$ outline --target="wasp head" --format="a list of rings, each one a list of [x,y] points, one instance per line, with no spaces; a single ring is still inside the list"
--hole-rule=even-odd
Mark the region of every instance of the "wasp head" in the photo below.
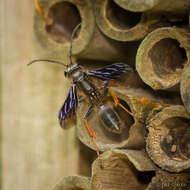
[[[76,64],[72,64],[74,65],[69,66],[64,73],[65,77],[68,77],[72,74],[81,67],[79,66],[81,65]]]

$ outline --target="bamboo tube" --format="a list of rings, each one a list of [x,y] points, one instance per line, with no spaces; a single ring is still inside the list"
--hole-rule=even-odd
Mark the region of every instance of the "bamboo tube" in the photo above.
[[[66,176],[68,177],[64,177],[59,181],[57,181],[59,182],[55,184],[53,188],[50,189],[55,190],[91,190],[90,185],[90,178],[82,176]]]
[[[162,23],[159,23],[160,17],[159,15],[140,13],[131,12],[123,9],[116,4],[113,0],[97,0],[95,3],[95,15],[97,24],[103,33],[110,38],[119,41],[130,41],[139,40],[145,37],[148,33],[149,32],[158,27],[160,27],[166,24]]]
[[[48,21],[47,25],[36,11],[35,15],[34,26],[35,35],[38,42],[37,51],[40,52],[40,57],[43,53],[46,57],[48,56],[54,59],[62,59],[65,61],[69,61],[70,49],[70,40],[72,32],[76,25],[82,22],[82,24],[73,41],[72,46],[73,44],[72,53],[76,59],[89,59],[109,61],[118,60],[129,60],[128,56],[129,57],[133,57],[133,62],[134,60],[136,51],[139,44],[136,42],[128,44],[120,44],[102,35],[98,28],[95,25],[95,19],[93,13],[93,5],[92,1],[86,0],[83,1],[79,0],[41,0],[40,2]],[[126,54],[126,48],[130,48],[129,53]]]
[[[131,89],[115,87],[111,89],[121,101],[121,102],[128,110],[132,112],[133,116],[132,116],[118,106],[114,106],[113,100],[109,95],[105,100],[105,104],[112,106],[119,115],[123,124],[122,126],[122,130],[121,134],[112,133],[106,130],[102,124],[99,119],[98,110],[96,107],[93,112],[88,119],[88,121],[91,126],[96,134],[97,138],[96,140],[99,150],[102,151],[108,150],[112,148],[121,148],[142,149],[145,145],[145,135],[146,137],[145,121],[147,117],[152,110],[152,109],[164,106],[163,100],[159,99],[159,97],[155,97],[151,93],[147,92],[142,89]],[[89,105],[88,100],[84,100],[80,105],[77,111],[77,135],[81,142],[93,149],[95,149],[93,142],[90,136],[88,131],[85,126],[82,118],[83,118],[88,109]]]
[[[187,66],[185,67],[181,77],[180,86],[180,92],[182,100],[187,111],[190,113],[190,87],[189,89],[190,83],[190,64],[187,64],[189,65],[185,65]]]
[[[40,3],[44,12],[45,16],[50,23],[45,23],[37,12],[35,13],[34,27],[35,35],[42,48],[50,53],[53,57],[58,58],[65,58],[69,59],[70,38],[74,27],[82,21],[82,25],[78,34],[73,41],[73,54],[76,54],[82,51],[87,45],[90,40],[93,33],[94,27],[94,19],[93,14],[91,10],[92,6],[90,1],[83,1],[85,2],[74,0],[68,0],[64,1],[58,0],[41,0]]]
[[[140,150],[123,149],[114,149],[110,151],[114,152],[116,154],[120,154],[120,156],[131,162],[137,170],[141,172],[156,171],[157,169],[156,165],[155,165],[149,157],[144,149]]]
[[[173,27],[162,27],[152,32],[143,40],[138,49],[136,57],[136,68],[142,80],[148,85],[155,90],[162,89],[168,89],[176,87],[179,83],[182,72],[185,64],[189,62],[190,52],[189,47],[190,49],[190,44],[189,40],[190,38],[190,34],[187,30],[179,28]]]
[[[188,173],[179,173],[181,174],[169,173],[161,170],[157,170],[159,171],[156,171],[156,176],[153,177],[151,182],[148,186],[146,190],[161,190],[159,189],[166,190],[186,190],[190,189],[190,182],[189,184],[190,178],[190,174]]]
[[[117,4],[127,10],[137,12],[145,12],[147,11],[161,13],[165,13],[169,14],[169,13],[185,14],[189,12],[190,2],[186,0],[166,0],[168,1],[162,0],[123,0],[114,0]]]
[[[179,105],[167,107],[162,110],[149,120],[147,127],[149,132],[146,142],[146,148],[149,155],[154,162],[160,167],[165,170],[172,172],[180,172],[186,170],[190,168],[190,146],[189,142],[190,134],[190,115],[188,115],[183,106]]]
[[[93,190],[117,190],[115,189],[126,190],[130,189],[133,190],[142,190],[146,189],[147,186],[151,179],[151,178],[154,174],[154,172],[139,172],[134,166],[128,159],[126,155],[124,154],[113,151],[107,151],[101,155],[103,165],[103,169],[100,168],[98,160],[95,160],[95,161],[92,166],[92,170],[91,185]]]

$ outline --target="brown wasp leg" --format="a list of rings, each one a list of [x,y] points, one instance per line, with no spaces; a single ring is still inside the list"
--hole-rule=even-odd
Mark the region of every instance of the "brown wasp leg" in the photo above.
[[[78,101],[79,103],[83,102],[85,98],[83,96],[79,96],[78,99]]]
[[[134,115],[120,103],[119,104],[119,100],[116,96],[111,89],[108,89],[108,90],[112,97],[115,103],[115,104],[119,106],[129,114],[134,117]]]
[[[106,96],[108,92],[108,87],[107,89],[109,82],[109,80],[105,81],[104,81],[103,85],[98,89],[102,90],[102,93],[100,97],[100,101],[102,101],[105,96]]]
[[[49,22],[48,21],[44,14],[44,12],[42,8],[41,7],[39,0],[35,0],[35,6],[40,16],[41,16],[45,23],[46,24],[48,25]]]
[[[94,146],[95,147],[98,158],[100,165],[101,168],[103,168],[102,161],[100,157],[100,153],[98,148],[97,146],[96,139],[96,135],[92,128],[88,122],[87,117],[89,116],[93,109],[94,105],[92,104],[89,109],[85,115],[84,120],[85,125],[87,128],[89,133],[92,138]]]
[[[96,140],[96,136],[93,130],[89,124],[87,120],[88,119],[84,119],[85,124],[90,134],[90,135],[92,138],[94,146],[95,147],[99,162],[100,162],[100,167],[103,168],[102,161],[100,157],[100,153],[98,148],[97,145]]]

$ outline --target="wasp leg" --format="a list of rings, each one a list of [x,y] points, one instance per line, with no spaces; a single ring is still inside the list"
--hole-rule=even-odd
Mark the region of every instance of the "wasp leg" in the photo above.
[[[40,4],[39,0],[35,0],[35,6],[39,14],[42,18],[46,25],[47,24],[48,26],[49,23],[46,17],[45,16],[44,12]]]
[[[104,90],[107,89],[108,83],[109,85],[109,80],[105,80],[107,81],[103,81],[103,83],[101,87],[100,86],[100,90]]]
[[[102,87],[101,85],[100,90],[102,90],[102,94],[101,94],[100,98],[101,102],[105,96],[106,96],[108,92],[108,87],[107,89],[109,82],[109,80],[105,81],[104,80]]]
[[[110,88],[109,90],[108,88],[108,90],[112,97],[115,103],[115,104],[119,106],[129,114],[134,117],[134,115],[126,108],[120,103],[118,98],[117,97]]]
[[[84,101],[85,97],[84,99],[84,96],[79,96],[78,99],[79,104],[80,103]]]
[[[94,106],[93,103],[89,108],[87,112],[84,117],[84,121],[85,125],[87,128],[89,133],[92,138],[94,146],[95,147],[98,158],[100,165],[101,168],[103,168],[102,161],[100,157],[100,153],[98,148],[97,146],[96,139],[96,135],[92,128],[88,122],[87,117],[89,117],[89,116],[93,110]]]
[[[92,103],[91,105],[86,113],[84,117],[85,118],[89,117],[93,110],[94,106]]]

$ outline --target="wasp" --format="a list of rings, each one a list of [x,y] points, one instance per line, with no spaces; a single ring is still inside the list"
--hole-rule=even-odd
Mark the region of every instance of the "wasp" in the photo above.
[[[132,115],[132,113],[125,108],[119,101],[115,94],[108,87],[109,82],[116,80],[120,78],[121,74],[131,71],[133,69],[129,65],[119,62],[108,65],[101,68],[96,69],[88,71],[83,71],[83,67],[77,63],[72,64],[72,41],[76,32],[80,28],[81,24],[80,22],[73,30],[71,37],[70,46],[70,64],[68,65],[64,63],[58,61],[46,59],[36,59],[27,64],[30,65],[36,62],[41,62],[41,61],[53,63],[61,65],[67,68],[64,73],[65,77],[72,79],[72,83],[67,97],[60,110],[58,116],[59,122],[61,127],[65,129],[65,120],[72,118],[76,113],[80,100],[77,94],[77,89],[83,92],[84,95],[88,97],[90,104],[88,111],[84,115],[83,119],[84,123],[88,130],[90,135],[93,139],[93,142],[97,152],[98,158],[101,162],[99,150],[96,143],[96,135],[92,128],[88,122],[88,118],[93,111],[95,106],[98,108],[98,113],[100,120],[103,125],[105,129],[113,133],[119,134],[122,132],[121,125],[121,120],[118,114],[113,108],[104,104],[103,101],[104,97],[106,96],[108,92],[112,95],[115,104],[123,108],[127,112]],[[103,81],[103,85],[98,89],[93,82],[91,77],[97,78]]]

